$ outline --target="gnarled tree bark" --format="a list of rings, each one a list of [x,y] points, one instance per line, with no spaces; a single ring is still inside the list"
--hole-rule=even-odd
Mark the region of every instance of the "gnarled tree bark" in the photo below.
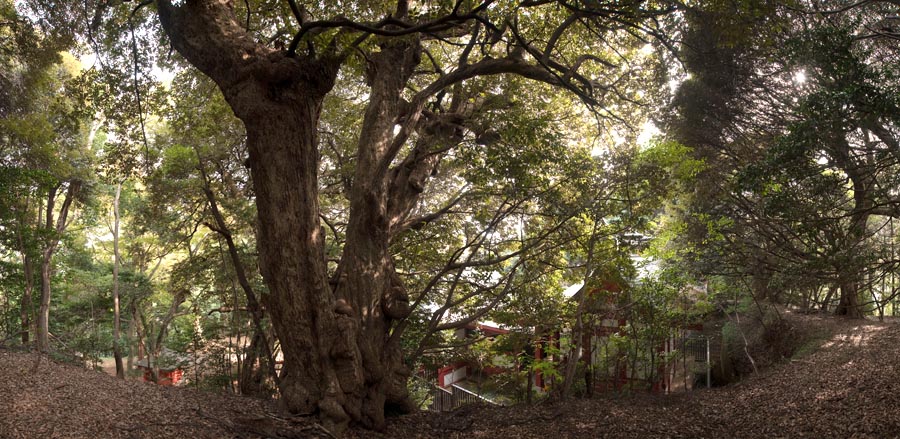
[[[462,140],[461,99],[454,98],[449,110],[426,110],[427,102],[453,85],[478,76],[510,73],[575,91],[586,102],[597,103],[593,90],[606,90],[615,85],[595,84],[577,72],[583,60],[570,69],[550,59],[559,34],[541,52],[516,31],[502,59],[485,55],[475,62],[468,59],[486,19],[475,16],[488,8],[488,1],[463,14],[460,2],[450,14],[426,23],[407,25],[409,1],[399,0],[392,16],[370,26],[344,19],[304,22],[304,11],[293,10],[301,28],[287,50],[266,47],[245,31],[227,0],[157,0],[159,19],[174,48],[218,86],[245,128],[257,210],[260,271],[269,289],[262,299],[284,352],[280,400],[291,412],[317,415],[333,431],[340,432],[350,421],[371,428],[383,428],[385,410],[413,410],[405,388],[409,372],[402,361],[399,339],[410,309],[405,289],[394,267],[389,249],[393,238],[410,226],[409,217],[443,153]],[[379,49],[366,50],[365,80],[370,89],[355,155],[355,175],[348,189],[350,208],[343,251],[334,276],[328,277],[325,255],[325,233],[319,219],[318,138],[319,120],[324,97],[330,92],[347,53],[368,38],[373,38]],[[438,75],[436,80],[404,99],[409,81],[420,62],[423,34],[442,31],[473,35],[454,70]],[[322,46],[310,37],[306,53],[297,50],[304,37],[329,28],[339,28],[331,42]],[[511,25],[507,22],[502,29],[491,26],[498,39],[485,39],[485,45],[496,44]],[[347,47],[338,47],[347,31],[360,35]],[[576,21],[565,21],[556,33],[560,34]],[[537,54],[537,60],[525,61],[524,53]]]
[[[405,294],[396,279],[388,250],[392,224],[408,215],[410,202],[392,211],[389,204],[392,173],[381,167],[391,150],[394,125],[401,110],[400,92],[418,61],[418,40],[393,41],[383,47],[370,75],[372,93],[359,142],[357,173],[351,195],[351,215],[346,244],[336,278],[330,284],[323,250],[325,235],[319,223],[317,127],[323,98],[333,85],[340,61],[326,57],[291,56],[255,43],[242,30],[225,3],[188,1],[177,7],[166,1],[159,1],[159,16],[176,49],[218,84],[232,108],[245,125],[259,221],[260,269],[270,291],[263,298],[285,355],[281,381],[282,401],[290,412],[316,414],[333,430],[340,430],[350,421],[376,428],[383,426],[385,408],[411,409],[405,385],[408,372],[403,365],[398,340],[388,341],[392,320],[407,316],[402,304]]]

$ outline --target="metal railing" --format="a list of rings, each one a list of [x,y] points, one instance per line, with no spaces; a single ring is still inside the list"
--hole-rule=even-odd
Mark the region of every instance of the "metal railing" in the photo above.
[[[454,404],[453,396],[452,392],[436,386],[433,386],[432,393],[432,401],[428,408],[432,411],[440,412],[453,410]]]
[[[450,386],[450,390],[445,389],[437,386],[433,386],[432,403],[428,406],[429,410],[438,412],[451,411],[468,404],[481,403],[486,403],[492,405],[500,405],[489,399],[454,384]]]

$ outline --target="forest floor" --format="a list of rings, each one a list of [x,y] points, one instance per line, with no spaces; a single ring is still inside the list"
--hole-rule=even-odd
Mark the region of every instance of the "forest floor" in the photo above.
[[[545,402],[529,406],[498,407],[468,406],[447,414],[419,413],[391,419],[383,433],[352,429],[350,438],[526,438],[767,437],[810,437],[871,438],[900,437],[900,322],[854,321],[830,318],[794,316],[816,327],[815,347],[733,385],[671,396],[640,395],[578,399],[562,403]],[[161,387],[135,381],[124,382],[102,373],[53,362],[34,354],[0,350],[0,438],[229,438],[262,437],[285,438],[330,437],[309,419],[282,417],[265,401],[181,388]]]

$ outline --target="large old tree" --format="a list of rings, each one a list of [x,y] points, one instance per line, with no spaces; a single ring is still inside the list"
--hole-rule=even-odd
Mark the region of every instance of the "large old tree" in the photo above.
[[[791,303],[822,295],[822,309],[833,306],[836,314],[857,318],[864,317],[869,294],[877,304],[875,285],[895,269],[890,249],[875,243],[881,225],[898,216],[900,201],[896,195],[898,146],[897,139],[898,113],[896,59],[898,47],[894,24],[896,7],[880,0],[843,6],[841,2],[824,2],[821,13],[799,11],[763,2],[742,2],[685,14],[689,29],[684,34],[681,56],[691,76],[678,90],[673,102],[674,123],[669,124],[668,135],[694,148],[707,165],[689,202],[679,205],[688,230],[679,239],[696,244],[683,246],[693,269],[707,276],[722,275],[745,280],[755,299]]]
[[[172,48],[214,82],[245,127],[258,219],[259,262],[269,292],[261,297],[286,356],[280,382],[281,400],[291,412],[318,415],[328,426],[339,430],[351,422],[374,428],[383,427],[385,411],[411,410],[406,384],[409,373],[400,351],[400,333],[410,312],[408,294],[391,258],[390,245],[401,233],[413,231],[444,212],[423,212],[420,198],[443,158],[462,142],[489,143],[497,140],[488,125],[471,123],[475,114],[493,104],[482,90],[468,85],[484,76],[512,75],[547,84],[578,96],[600,119],[618,117],[615,102],[637,101],[632,85],[647,77],[628,62],[633,55],[659,38],[669,6],[656,2],[539,1],[367,2],[350,6],[298,1],[236,2],[224,0],[156,0],[157,16]],[[354,77],[368,88],[346,193],[349,204],[345,238],[337,267],[330,270],[325,256],[327,237],[320,211],[322,154],[319,139],[323,103],[337,82]],[[95,26],[104,16],[113,22],[127,15],[105,3],[92,19]],[[141,15],[152,2],[144,2],[135,9]]]

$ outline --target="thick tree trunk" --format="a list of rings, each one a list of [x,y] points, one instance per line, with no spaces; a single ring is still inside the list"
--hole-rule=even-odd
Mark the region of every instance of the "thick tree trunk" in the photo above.
[[[316,174],[317,164],[315,128],[318,116],[318,102],[273,108],[266,115],[279,114],[283,117],[245,118],[259,219],[260,266],[270,292],[264,299],[285,356],[281,379],[282,401],[292,413],[317,413],[330,429],[340,431],[350,420],[375,429],[383,426],[385,407],[391,405],[409,408],[405,382],[408,374],[402,364],[398,341],[388,342],[390,320],[381,308],[382,298],[391,291],[392,271],[386,238],[370,228],[373,223],[352,212],[335,294],[328,283],[324,253],[324,232],[319,224]]]
[[[346,425],[351,415],[343,408],[345,392],[360,392],[362,372],[348,366],[346,383],[339,382],[334,357],[354,358],[353,350],[333,348],[338,337],[353,339],[354,333],[338,328],[333,296],[328,282],[324,254],[324,234],[319,226],[317,126],[323,98],[333,85],[336,70],[301,57],[286,57],[282,52],[260,45],[244,31],[226,2],[187,1],[176,4],[166,0],[158,2],[160,21],[177,50],[218,84],[228,102],[245,126],[258,215],[258,240],[260,269],[269,291],[263,298],[284,353],[280,401],[293,413],[319,414],[334,426]],[[358,376],[358,387],[349,383]]]
[[[851,318],[863,318],[863,314],[859,302],[859,282],[852,279],[845,279],[840,282],[840,299],[836,310],[835,311],[835,315],[844,316]]]
[[[248,134],[248,144],[258,212],[260,269],[270,291],[263,299],[272,317],[272,322],[281,342],[285,358],[282,376],[282,400],[290,411],[296,413],[314,413],[322,411],[339,423],[350,419],[341,407],[342,388],[338,380],[332,357],[332,338],[341,335],[352,336],[349,332],[338,329],[333,309],[334,303],[327,279],[324,251],[324,234],[319,225],[316,175],[318,159],[315,142],[320,103],[314,101],[296,105],[273,106],[263,113],[242,114]],[[234,102],[233,107],[242,108],[242,102]]]
[[[850,217],[846,243],[848,254],[841,266],[835,267],[838,274],[838,286],[840,290],[840,299],[834,314],[854,318],[865,318],[859,303],[860,287],[864,270],[861,264],[861,259],[864,255],[860,254],[868,237],[867,226],[868,219],[875,204],[873,198],[873,190],[876,186],[874,176],[871,172],[866,171],[866,166],[861,161],[866,158],[856,156],[842,132],[831,144],[831,152],[840,168],[846,172],[852,183],[854,204]]]
[[[353,245],[349,240],[340,265],[341,275],[336,293],[339,303],[350,303],[350,315],[338,314],[338,324],[355,338],[342,337],[338,342],[339,348],[360,356],[352,359],[353,365],[361,374],[362,381],[347,402],[355,419],[371,427],[382,427],[385,411],[398,412],[410,412],[414,407],[408,396],[406,384],[410,372],[403,362],[398,338],[390,338],[391,321],[402,314],[401,306],[394,306],[406,296],[396,279],[386,246],[380,249],[364,237],[356,236]],[[336,366],[345,371],[351,364],[348,357]],[[349,378],[345,373],[341,378],[342,382]]]
[[[858,259],[864,256],[859,254],[867,238],[867,222],[872,204],[868,194],[869,183],[862,177],[853,178],[854,185],[855,211],[851,217],[851,224],[848,233],[850,240],[848,245],[850,253],[845,266],[838,267],[838,286],[840,290],[840,299],[834,314],[853,318],[864,318],[864,314],[859,302],[860,288],[862,282],[863,270]],[[856,176],[852,172],[851,177]]]
[[[834,314],[851,318],[863,318],[864,314],[859,302],[862,269],[857,258],[863,257],[857,253],[863,246],[866,236],[867,213],[858,211],[853,217],[849,233],[851,241],[849,245],[850,249],[850,256],[845,266],[838,267],[838,286],[840,290],[840,297]],[[858,206],[862,204],[864,209],[867,205],[858,202]]]
[[[383,428],[385,408],[412,409],[406,390],[407,369],[403,366],[398,337],[391,337],[392,320],[407,316],[403,288],[394,272],[388,249],[392,224],[405,217],[412,203],[404,202],[390,210],[391,174],[387,168],[397,151],[391,141],[401,106],[400,94],[418,59],[417,40],[385,45],[370,67],[372,90],[360,137],[345,246],[334,283],[329,281],[324,253],[325,234],[319,220],[318,181],[318,125],[323,97],[332,89],[340,61],[338,55],[292,55],[260,45],[242,29],[226,2],[185,1],[175,5],[167,0],[158,0],[160,20],[176,50],[217,83],[233,110],[245,125],[258,217],[259,268],[269,290],[263,300],[284,353],[280,400],[290,412],[318,415],[326,427],[339,434],[351,421],[371,428]],[[407,170],[414,170],[417,163],[410,163]]]

